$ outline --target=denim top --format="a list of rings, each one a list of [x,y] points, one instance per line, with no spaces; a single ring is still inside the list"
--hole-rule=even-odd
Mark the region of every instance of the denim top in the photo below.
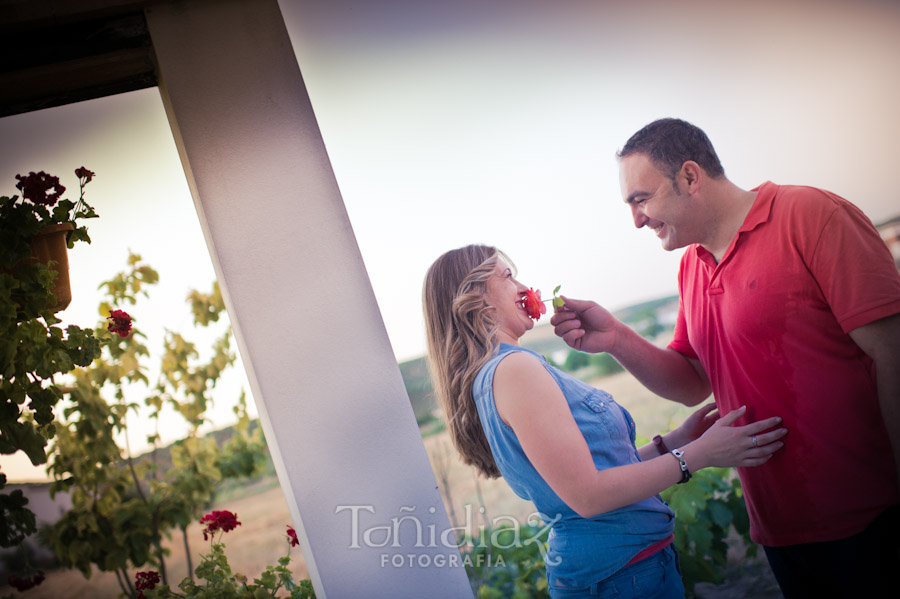
[[[493,378],[497,366],[503,358],[515,351],[527,352],[537,357],[562,390],[575,420],[586,440],[597,470],[640,462],[635,443],[635,424],[629,413],[615,402],[609,393],[595,388],[555,368],[536,352],[513,345],[500,344],[498,353],[481,369],[473,385],[473,393],[480,419],[495,461],[504,478],[517,495],[533,502],[545,524],[552,524],[545,561],[551,586],[574,588],[587,587],[612,575],[643,549],[673,533],[675,513],[656,495],[624,507],[588,518],[581,517],[558,496],[538,473],[525,454],[513,429],[502,421],[496,409],[493,393]]]

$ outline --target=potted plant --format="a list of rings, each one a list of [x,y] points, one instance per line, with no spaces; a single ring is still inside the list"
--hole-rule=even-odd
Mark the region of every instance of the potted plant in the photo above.
[[[64,330],[55,314],[63,292],[54,290],[54,279],[61,279],[33,250],[34,245],[47,245],[42,237],[58,234],[64,249],[77,241],[89,241],[86,229],[77,223],[77,219],[97,217],[96,213],[84,200],[84,188],[95,174],[82,166],[76,170],[81,193],[78,202],[61,199],[65,190],[57,178],[42,172],[16,176],[23,196],[0,197],[0,455],[10,455],[22,450],[34,465],[47,463],[46,444],[55,434],[54,407],[63,396],[65,388],[56,384],[55,377],[88,365],[100,354],[100,341],[91,331],[69,324]],[[37,530],[35,519],[20,489],[8,493],[0,493],[0,547],[16,547]],[[113,332],[118,334],[126,328],[123,314],[111,315]],[[18,585],[37,584],[34,576],[13,578]],[[50,266],[62,270],[61,258],[51,258]],[[0,471],[0,492],[6,486],[6,475]]]
[[[55,312],[64,309],[71,302],[71,292],[69,283],[67,249],[72,247],[76,241],[90,242],[86,227],[79,225],[78,220],[97,217],[96,211],[84,200],[84,190],[95,174],[83,166],[74,171],[79,180],[80,196],[77,202],[62,198],[66,188],[60,184],[59,178],[42,171],[16,176],[22,196],[0,197],[0,271],[22,279],[37,278],[42,286],[52,280],[50,291],[53,295],[52,307]],[[21,272],[30,268],[38,270],[34,272]]]

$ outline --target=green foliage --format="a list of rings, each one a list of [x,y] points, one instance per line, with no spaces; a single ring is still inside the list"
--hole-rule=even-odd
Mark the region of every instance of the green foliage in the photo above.
[[[51,214],[46,206],[12,197],[0,196],[0,454],[10,455],[22,450],[34,465],[47,463],[46,445],[57,433],[55,407],[64,396],[64,389],[56,383],[56,378],[78,367],[88,366],[100,353],[100,342],[93,332],[71,325],[62,330],[53,310],[57,300],[52,293],[56,272],[49,266],[31,258],[31,241],[47,225],[97,216],[83,201],[84,181],[80,181],[82,196],[78,204],[65,200],[59,201]],[[18,544],[35,531],[34,516],[21,493],[0,494],[0,547],[10,547]],[[69,237],[69,248],[77,240],[89,241],[86,230],[75,225],[77,234]],[[0,489],[5,487],[6,477],[0,474]]]
[[[515,523],[482,529],[476,537],[464,537],[462,546],[468,548],[462,555],[470,582],[479,599],[550,599],[543,556],[546,552],[549,527],[529,523],[523,524]]]
[[[732,527],[741,535],[747,548],[746,555],[751,556],[756,554],[757,546],[749,539],[749,522],[739,479],[728,468],[708,468],[693,474],[690,482],[683,485],[674,485],[660,494],[675,512],[675,546],[678,551],[686,591],[692,595],[694,586],[699,582],[711,582],[717,584],[723,583],[728,549],[726,538]]]
[[[565,301],[557,295],[561,288],[561,285],[557,285],[553,291],[552,305],[555,311],[561,308],[565,305]]]
[[[592,366],[591,376],[596,377],[602,377],[624,371],[623,367],[610,355],[606,353],[590,354],[570,349],[566,355],[566,358],[561,368],[568,372],[572,373]]]
[[[415,358],[398,364],[404,384],[418,423],[421,428],[433,417],[433,413],[438,407],[425,357]]]
[[[226,325],[213,343],[209,360],[201,360],[200,351],[180,333],[166,331],[157,384],[151,388],[147,373],[150,354],[137,327],[128,338],[113,337],[90,367],[74,372],[70,406],[66,410],[53,445],[50,471],[55,480],[50,492],[69,491],[73,507],[49,529],[50,544],[62,565],[80,570],[87,578],[93,568],[117,572],[124,594],[135,597],[134,590],[127,586],[129,568],[139,568],[147,564],[160,572],[162,583],[167,585],[163,539],[179,528],[187,544],[186,529],[211,502],[222,480],[256,475],[265,463],[266,450],[260,427],[252,430],[243,393],[235,410],[238,420],[233,437],[220,448],[212,437],[200,437],[215,385],[235,359],[230,342],[230,328]],[[132,253],[127,260],[128,268],[100,286],[107,292],[99,308],[102,315],[113,306],[137,303],[159,279],[157,272]],[[128,415],[141,409],[148,411],[158,430],[147,439],[155,447],[151,459],[133,460],[128,449],[120,447],[116,438],[128,439]],[[189,433],[171,448],[171,466],[162,470],[156,461],[160,413],[170,407],[187,422]],[[224,308],[217,285],[209,295],[194,291],[188,297],[198,327],[217,322]],[[142,403],[129,399],[143,387],[145,391]],[[204,571],[212,577],[217,571]]]
[[[588,366],[590,363],[590,354],[589,354],[575,350],[569,350],[563,365],[564,369],[569,372],[573,372]]]
[[[594,368],[595,375],[599,377],[606,376],[624,371],[624,369],[619,362],[608,353],[590,354],[590,363]]]
[[[11,493],[0,495],[0,544],[4,547],[11,547],[19,544],[28,536],[36,532],[36,526],[35,515],[26,506],[28,502],[22,491],[17,489]],[[6,476],[0,473],[0,489],[6,484]]]
[[[163,584],[144,592],[145,599],[257,599],[274,598],[281,589],[287,590],[289,599],[315,599],[315,594],[310,580],[303,580],[296,584],[289,568],[291,546],[289,541],[287,554],[279,559],[277,566],[268,566],[262,574],[251,582],[242,574],[233,572],[228,562],[224,544],[211,541],[211,550],[202,559],[195,572],[200,584],[191,577],[186,577],[178,586],[180,593]]]

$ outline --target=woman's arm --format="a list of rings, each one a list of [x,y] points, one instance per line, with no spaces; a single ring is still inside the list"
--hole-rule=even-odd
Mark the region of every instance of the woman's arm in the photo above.
[[[580,516],[589,517],[625,506],[656,494],[681,480],[680,463],[671,455],[658,456],[643,462],[599,470],[594,465],[589,448],[571,413],[567,402],[557,383],[535,356],[522,352],[516,352],[503,359],[496,369],[493,386],[495,401],[499,415],[515,432],[525,453],[538,472],[556,493]],[[729,426],[745,412],[741,409],[721,418],[699,439],[681,447],[686,462],[692,472],[711,466],[752,466],[764,463],[783,445],[778,439],[786,433],[785,429],[760,434],[778,423],[778,419],[772,418],[742,427]],[[758,448],[750,439],[757,434]]]

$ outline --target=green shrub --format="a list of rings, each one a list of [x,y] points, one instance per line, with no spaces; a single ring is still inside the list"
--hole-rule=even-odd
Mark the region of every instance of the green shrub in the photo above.
[[[537,523],[531,524],[504,525],[483,529],[477,537],[464,537],[464,546],[469,548],[463,552],[463,560],[474,591],[479,599],[549,599],[549,594],[544,561],[550,527]]]
[[[729,468],[708,468],[695,473],[688,484],[672,486],[660,494],[675,512],[675,546],[679,553],[684,584],[688,596],[692,596],[694,587],[698,582],[710,582],[717,584],[724,582],[728,548],[726,538],[733,526],[746,545],[745,556],[756,556],[757,546],[749,539],[749,522],[740,481]]]

